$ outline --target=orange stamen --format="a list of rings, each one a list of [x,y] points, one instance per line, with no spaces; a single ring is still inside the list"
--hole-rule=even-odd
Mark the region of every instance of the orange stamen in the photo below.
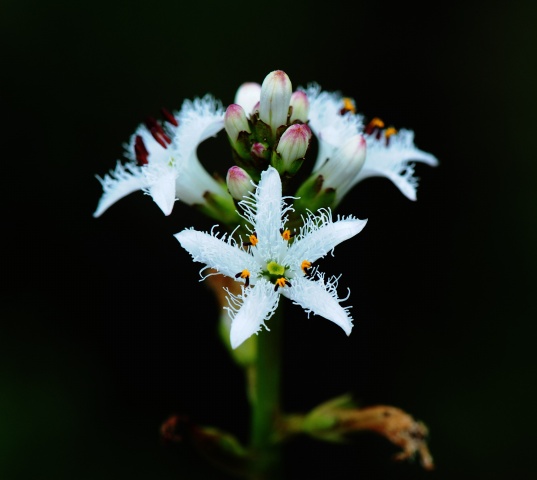
[[[384,135],[387,139],[388,138],[393,135],[397,133],[397,130],[395,128],[391,127],[390,127],[385,130]]]
[[[311,268],[312,263],[304,259],[301,264],[301,268],[304,273],[307,273],[307,270]]]
[[[289,229],[285,229],[281,234],[284,240],[289,241],[292,236],[290,231]]]
[[[347,112],[356,113],[356,108],[354,102],[351,98],[347,97],[343,97],[343,101],[344,107],[343,105],[342,113],[343,113]]]

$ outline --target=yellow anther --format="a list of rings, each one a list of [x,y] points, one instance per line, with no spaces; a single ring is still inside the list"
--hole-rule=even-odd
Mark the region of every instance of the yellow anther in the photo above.
[[[385,125],[383,121],[379,118],[377,117],[375,117],[369,122],[368,127],[373,128],[383,128]]]
[[[357,112],[356,111],[356,107],[354,102],[353,99],[352,99],[348,97],[344,97],[343,100],[343,105],[344,103],[343,109],[345,112],[349,111],[353,113]]]
[[[249,236],[249,240],[251,245],[254,246],[258,243],[257,235],[253,234]]]
[[[249,285],[250,272],[246,269],[243,270],[235,275],[235,278],[241,278],[245,279],[245,286],[248,287]]]
[[[275,289],[276,291],[278,287],[285,287],[288,282],[284,277],[279,277],[275,282]]]
[[[289,241],[291,237],[292,237],[291,232],[289,229],[285,229],[281,234],[284,240]]]
[[[388,138],[393,135],[397,133],[397,130],[395,128],[391,127],[390,127],[385,130],[384,135],[387,139]]]
[[[312,263],[306,260],[303,260],[301,264],[301,268],[304,273],[307,273],[307,269],[311,268]]]

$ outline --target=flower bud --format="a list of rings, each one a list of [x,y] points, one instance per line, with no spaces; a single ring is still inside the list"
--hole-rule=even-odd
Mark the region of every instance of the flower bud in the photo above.
[[[290,121],[292,123],[297,120],[298,120],[304,123],[308,122],[309,110],[309,101],[307,96],[305,92],[301,91],[295,91],[291,96],[290,103],[292,110]]]
[[[256,142],[252,145],[251,150],[251,154],[258,158],[263,159],[267,159],[268,153],[269,151],[266,145],[260,142]]]
[[[274,136],[279,126],[287,124],[287,119],[292,91],[292,86],[289,78],[286,73],[281,70],[277,70],[268,74],[264,80],[261,87],[259,113],[260,119],[270,127]]]
[[[244,196],[248,195],[248,193],[253,191],[255,187],[249,174],[243,169],[237,166],[233,166],[228,170],[227,174],[226,179],[228,190],[232,197],[237,200],[242,200]]]
[[[227,107],[224,118],[224,126],[227,133],[232,143],[236,142],[239,136],[240,132],[244,131],[248,133],[251,133],[246,116],[245,112],[242,106],[236,104],[232,104]]]
[[[307,124],[294,124],[287,128],[280,138],[276,151],[277,155],[273,156],[273,165],[281,173],[286,172],[292,174],[296,173],[302,162],[305,156],[312,137],[312,132]]]
[[[257,83],[253,82],[246,82],[241,85],[237,91],[235,97],[235,102],[233,103],[240,105],[244,109],[247,114],[251,114],[254,110],[257,103],[259,102],[261,89],[261,85]]]

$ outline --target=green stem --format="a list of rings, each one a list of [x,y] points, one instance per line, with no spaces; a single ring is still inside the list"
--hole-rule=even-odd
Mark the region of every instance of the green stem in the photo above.
[[[277,434],[277,427],[280,415],[280,386],[282,313],[280,304],[275,313],[268,322],[270,331],[261,331],[257,337],[257,354],[252,389],[252,415],[251,446],[255,454],[256,460],[253,467],[255,472],[251,478],[258,480],[280,479],[281,460],[280,449],[276,442]]]

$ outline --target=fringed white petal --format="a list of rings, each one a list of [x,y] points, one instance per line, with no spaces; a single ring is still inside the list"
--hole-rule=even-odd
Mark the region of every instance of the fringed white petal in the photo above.
[[[389,137],[388,143],[382,134],[379,140],[373,136],[367,136],[367,156],[363,167],[351,185],[373,176],[383,176],[391,180],[408,199],[416,200],[416,192],[419,180],[414,175],[414,165],[410,162],[421,162],[431,166],[438,166],[438,160],[431,154],[415,148],[413,141],[414,135],[412,131],[404,129]]]
[[[230,306],[228,310],[232,319],[230,335],[230,340],[232,348],[236,348],[239,346],[252,335],[259,332],[264,325],[267,329],[265,323],[273,314],[278,304],[279,294],[274,291],[274,285],[263,279],[258,281],[254,287],[247,288],[243,287],[242,295],[237,297],[230,294],[229,301]]]
[[[330,209],[321,209],[315,214],[310,214],[305,221],[293,243],[289,248],[287,254],[283,260],[283,264],[288,265],[300,264],[304,259],[312,263],[323,257],[332,250],[340,243],[351,238],[360,232],[366,225],[368,219],[362,220],[358,219],[351,216],[347,217],[340,217],[334,222],[332,218]]]
[[[318,139],[319,147],[317,158],[313,170],[315,171],[329,158],[331,158],[335,149],[345,143],[348,139],[357,134],[361,133],[363,125],[363,120],[362,116],[350,113],[340,114],[344,106],[343,97],[338,93],[321,91],[320,86],[316,84],[311,84],[304,90],[310,103],[309,116],[309,125],[312,130]]]
[[[265,260],[277,258],[282,254],[282,250],[286,248],[286,242],[282,239],[280,231],[286,220],[286,213],[289,208],[284,206],[284,202],[282,198],[282,186],[280,176],[277,170],[270,165],[261,175],[261,179],[256,190],[243,200],[240,203],[245,215],[246,220],[250,222],[254,230],[259,241],[257,247],[253,250],[255,255]]]
[[[147,186],[147,182],[143,172],[143,168],[130,163],[123,166],[118,160],[115,170],[111,171],[102,178],[97,176],[103,187],[103,194],[93,215],[95,217],[99,217],[103,213],[113,204],[117,201],[135,191],[140,190]]]
[[[198,159],[196,152],[201,143],[221,131],[224,125],[224,110],[220,102],[215,99],[210,95],[192,100],[185,100],[179,112],[174,114],[180,126],[175,130],[175,135],[172,140],[173,164],[177,173],[176,178],[175,193],[178,199],[190,205],[204,203],[204,194],[208,191],[212,193],[222,195],[228,194],[219,183],[207,172]]]
[[[198,147],[203,141],[215,135],[224,128],[224,110],[221,103],[215,99],[210,95],[206,95],[193,101],[186,99],[176,117],[179,124],[173,142],[173,147],[176,151],[175,156],[179,166],[184,162],[199,161],[195,155]]]
[[[253,257],[241,248],[233,238],[224,234],[219,238],[217,234],[201,232],[191,229],[186,229],[174,235],[184,249],[190,253],[194,261],[206,264],[208,268],[212,268],[225,275],[233,278],[238,273],[245,269],[249,270],[254,276],[252,283],[255,283],[255,274],[257,273],[258,267]]]
[[[341,300],[337,297],[337,278],[332,278],[325,282],[322,276],[316,280],[309,280],[303,277],[293,278],[292,287],[286,287],[282,289],[282,294],[289,298],[295,303],[303,307],[308,314],[312,312],[325,318],[333,322],[342,328],[348,336],[352,329],[352,318],[348,311],[349,307],[342,307],[340,304]]]

